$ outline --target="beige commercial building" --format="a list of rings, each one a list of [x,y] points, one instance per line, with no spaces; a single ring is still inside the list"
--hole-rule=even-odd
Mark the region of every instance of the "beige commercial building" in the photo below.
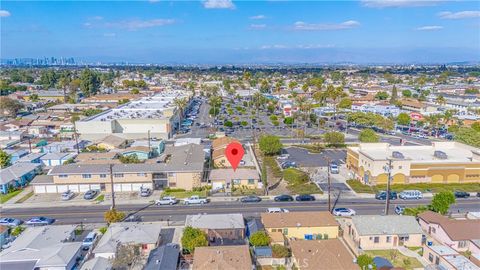
[[[352,177],[367,185],[387,184],[388,175],[387,171],[389,163],[391,162],[390,170],[393,184],[422,183],[457,183],[480,182],[480,149],[456,142],[432,142],[431,146],[393,146],[387,143],[363,143],[356,147],[348,147],[346,163]]]

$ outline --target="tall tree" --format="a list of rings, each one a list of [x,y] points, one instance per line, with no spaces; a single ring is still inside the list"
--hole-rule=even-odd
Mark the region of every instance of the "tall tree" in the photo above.
[[[95,71],[88,69],[84,69],[81,74],[80,79],[81,80],[80,87],[81,90],[85,96],[89,96],[94,95],[99,91],[100,85],[100,80],[99,76]]]
[[[5,168],[9,166],[11,161],[11,155],[10,155],[1,149],[0,150],[0,168]]]
[[[394,104],[397,101],[398,97],[398,91],[396,86],[394,84],[392,88],[392,93],[390,99],[390,104]]]

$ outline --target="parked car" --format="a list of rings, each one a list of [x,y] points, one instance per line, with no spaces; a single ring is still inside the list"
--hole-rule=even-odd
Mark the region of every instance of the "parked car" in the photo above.
[[[337,164],[332,162],[331,164],[330,162],[329,169],[331,174],[339,174],[339,168]]]
[[[405,206],[403,206],[397,205],[395,208],[395,212],[397,215],[401,215],[403,214],[405,210]]]
[[[281,164],[282,169],[292,168],[296,168],[297,166],[295,162],[288,161]]]
[[[154,201],[156,205],[173,205],[178,203],[179,201],[176,197],[170,196],[166,196]]]
[[[140,196],[143,197],[149,197],[152,193],[152,189],[150,188],[145,187],[141,187],[140,190]]]
[[[137,215],[130,214],[132,215],[128,215],[124,220],[124,222],[141,222],[142,220],[141,216]]]
[[[468,192],[460,191],[456,191],[454,192],[455,198],[466,198],[470,197],[470,194]]]
[[[263,200],[259,197],[255,195],[248,195],[250,196],[243,197],[239,200],[243,203],[256,203],[261,201]]]
[[[278,155],[277,160],[285,160],[289,158],[289,154],[283,154],[279,156]]]
[[[67,201],[73,198],[75,194],[70,190],[68,190],[66,191],[61,194],[61,198],[63,201]]]
[[[274,201],[279,202],[292,201],[294,200],[292,196],[284,194],[285,195],[281,195],[274,197]]]
[[[376,199],[379,200],[386,200],[387,192],[385,191],[379,191],[375,196]],[[398,197],[397,192],[393,191],[390,191],[390,194],[389,199],[392,200],[396,200]]]
[[[5,218],[0,218],[0,225],[8,226],[13,227],[19,226],[22,222],[20,219],[4,217]]]
[[[184,199],[184,203],[185,205],[194,204],[205,204],[209,202],[209,199],[205,198],[202,198],[196,195],[195,195],[188,198]]]
[[[92,246],[95,241],[97,237],[97,233],[95,232],[90,232],[84,239],[82,243],[82,249],[87,250]]]
[[[411,199],[422,199],[423,197],[423,195],[421,191],[415,190],[405,190],[399,193],[399,198],[406,200]]]
[[[87,190],[89,191],[85,192],[84,197],[85,200],[89,200],[93,199],[97,196],[98,192],[99,191],[93,190]]]
[[[34,217],[24,223],[27,225],[34,225],[32,226],[41,225],[49,225],[54,223],[55,221],[55,219],[44,217]]]
[[[348,208],[335,208],[333,211],[333,215],[338,216],[353,216],[357,213],[352,209]]]
[[[265,211],[268,213],[288,213],[289,211],[289,210],[282,208],[269,208]]]
[[[480,192],[477,192],[476,195],[476,197],[480,197]]]
[[[315,201],[315,197],[311,195],[307,194],[302,194],[304,195],[299,195],[295,197],[296,201]]]

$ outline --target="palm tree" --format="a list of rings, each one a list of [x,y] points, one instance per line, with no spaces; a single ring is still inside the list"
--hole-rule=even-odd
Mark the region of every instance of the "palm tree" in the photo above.
[[[446,102],[445,98],[441,95],[439,95],[438,97],[437,95],[436,102],[436,103],[440,105],[444,105]]]
[[[342,87],[336,87],[336,89],[333,85],[329,85],[327,88],[327,90],[325,93],[326,97],[331,100],[334,106],[334,119],[336,119],[336,115],[338,102],[339,102],[342,97],[346,96],[346,92],[345,94]]]
[[[443,117],[442,115],[444,125],[448,126],[448,123],[452,120],[453,116],[453,112],[450,110],[448,110],[444,112]]]
[[[435,114],[431,114],[433,115],[427,116],[425,118],[426,121],[429,125],[429,127],[432,132],[433,130],[434,128],[435,130],[435,136],[436,138],[438,134],[438,130],[437,128],[440,120],[440,116]]]
[[[173,101],[175,106],[177,109],[179,113],[179,119],[178,126],[178,130],[180,130],[180,125],[182,120],[183,114],[183,112],[188,103],[187,98],[175,98]]]

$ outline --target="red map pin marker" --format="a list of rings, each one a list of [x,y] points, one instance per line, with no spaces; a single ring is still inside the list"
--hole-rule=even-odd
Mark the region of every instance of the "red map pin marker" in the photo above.
[[[241,144],[236,142],[229,143],[225,151],[225,154],[233,169],[235,171],[244,155],[244,150]]]

